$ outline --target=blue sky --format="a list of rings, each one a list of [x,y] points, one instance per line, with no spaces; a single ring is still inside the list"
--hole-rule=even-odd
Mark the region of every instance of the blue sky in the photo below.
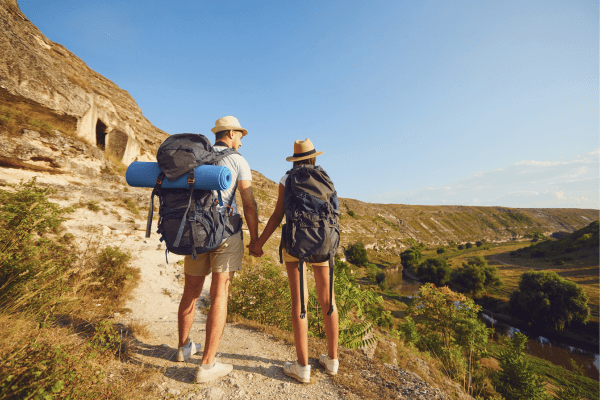
[[[235,115],[249,132],[240,150],[253,168],[276,182],[291,165],[284,159],[293,152],[293,140],[310,138],[318,150],[326,152],[317,160],[331,175],[340,196],[374,203],[492,205],[511,207],[556,207],[599,208],[599,8],[598,1],[374,1],[176,1],[61,1],[19,0],[20,9],[49,39],[65,46],[96,71],[130,92],[150,122],[169,133],[194,132],[210,136],[215,120],[226,115]]]

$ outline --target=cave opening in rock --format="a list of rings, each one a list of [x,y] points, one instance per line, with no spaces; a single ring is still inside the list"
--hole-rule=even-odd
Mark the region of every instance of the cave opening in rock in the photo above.
[[[96,145],[99,149],[104,150],[106,146],[106,132],[107,126],[99,119],[97,120],[96,129]]]

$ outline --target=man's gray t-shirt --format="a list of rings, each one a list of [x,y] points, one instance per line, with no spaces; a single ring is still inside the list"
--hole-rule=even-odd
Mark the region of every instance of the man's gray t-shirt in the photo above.
[[[236,188],[237,190],[238,181],[243,180],[251,181],[252,179],[250,167],[246,160],[239,154],[232,154],[222,159],[217,165],[227,167],[230,169],[232,177],[232,182],[230,186],[227,190],[221,191],[222,200],[224,205],[228,205],[232,201],[231,207],[233,208],[234,214],[238,214],[237,206],[235,198]],[[220,152],[228,148],[225,146],[213,146],[213,150]],[[225,213],[226,206],[218,208],[221,213]],[[218,192],[214,191],[216,197]]]

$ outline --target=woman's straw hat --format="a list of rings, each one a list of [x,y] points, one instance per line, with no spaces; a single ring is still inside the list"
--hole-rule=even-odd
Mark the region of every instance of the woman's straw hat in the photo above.
[[[323,151],[317,153],[311,141],[308,138],[303,141],[301,140],[296,140],[294,143],[294,152],[293,156],[287,157],[285,161],[298,161],[315,157],[324,153]]]
[[[215,134],[221,131],[232,130],[239,131],[243,131],[243,136],[247,135],[247,130],[241,127],[238,119],[232,116],[226,116],[219,119],[215,122],[215,127],[210,130]]]

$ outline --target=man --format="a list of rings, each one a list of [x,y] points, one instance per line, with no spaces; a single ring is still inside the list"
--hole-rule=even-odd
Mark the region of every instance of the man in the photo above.
[[[177,361],[184,361],[197,351],[196,346],[188,337],[194,318],[196,302],[201,293],[206,276],[212,272],[212,280],[210,290],[211,305],[206,324],[206,338],[201,365],[196,368],[196,383],[206,382],[226,375],[233,370],[232,364],[223,364],[214,359],[222,337],[227,315],[227,306],[230,284],[236,271],[241,270],[244,249],[241,231],[228,238],[216,249],[208,253],[198,255],[197,261],[190,256],[185,256],[184,263],[185,280],[184,291],[179,307],[178,314],[179,346],[177,354]],[[232,176],[232,183],[229,189],[221,192],[224,206],[218,208],[220,213],[229,215],[233,208],[233,214],[237,214],[237,206],[235,198],[236,191],[239,187],[246,221],[250,234],[250,243],[253,244],[258,238],[258,217],[257,206],[253,195],[251,171],[247,162],[240,154],[232,154],[222,159],[217,165],[230,168]],[[222,151],[228,148],[237,149],[242,146],[241,140],[248,132],[240,126],[239,122],[235,117],[227,116],[216,121],[215,127],[211,129],[216,136],[216,142],[213,148],[217,151]]]

